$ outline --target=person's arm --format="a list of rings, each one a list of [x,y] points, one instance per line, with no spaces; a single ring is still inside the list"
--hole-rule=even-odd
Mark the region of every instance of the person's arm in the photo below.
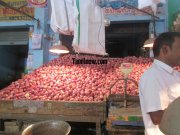
[[[149,113],[150,117],[154,125],[159,125],[161,121],[164,111],[162,110],[158,110],[160,111],[150,112]]]

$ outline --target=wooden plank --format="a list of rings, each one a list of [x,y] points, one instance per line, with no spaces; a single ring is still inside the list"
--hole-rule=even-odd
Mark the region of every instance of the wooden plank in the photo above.
[[[0,131],[0,135],[21,135],[21,132],[10,132]]]
[[[40,108],[36,107],[40,110],[44,108],[46,108],[50,110],[60,110],[65,108],[66,109],[80,109],[82,108],[87,109],[96,108],[96,111],[100,111],[105,109],[105,107],[106,103],[104,102],[95,102],[93,103],[89,102],[91,103],[85,102],[87,103],[81,102],[64,102],[58,101],[60,102],[54,101],[56,102],[50,101],[44,101],[44,106]],[[13,101],[0,101],[0,106],[2,109],[0,111],[6,110],[8,109],[12,110],[10,109],[26,108],[30,106],[16,107],[13,105]]]
[[[110,96],[109,94],[108,101],[113,102],[120,102],[124,101],[124,95],[115,94],[111,94]],[[133,96],[127,95],[127,101],[132,102],[140,102],[139,97],[140,96]]]
[[[101,123],[100,122],[96,122],[96,135],[101,135]]]
[[[81,115],[85,116],[83,115],[88,116],[95,116],[104,117],[105,113],[105,110],[97,111],[96,108],[87,108],[89,109],[83,108],[75,108],[77,109],[68,108],[52,110],[49,110],[45,108],[41,109],[37,109],[35,112],[35,114],[58,114],[71,116],[72,115],[82,116]],[[3,111],[0,112],[1,113],[5,113],[9,112],[8,113],[16,114],[23,113],[21,114],[28,113],[34,113],[29,111],[31,108],[31,107],[29,108],[21,108],[11,109],[7,109]]]
[[[0,118],[3,119],[9,119],[24,120],[62,120],[66,121],[79,122],[103,122],[105,121],[100,118],[101,117],[91,116],[71,116],[55,115],[49,115],[45,114],[47,115],[35,114],[10,114],[6,113],[8,114],[0,114]]]
[[[14,106],[14,102],[12,101],[0,101],[0,114],[4,114],[8,113],[15,114],[24,114],[28,113],[28,114],[32,113],[37,114],[53,114],[71,116],[94,116],[101,117],[101,119],[106,119],[104,118],[106,115],[106,103],[105,101],[101,102],[79,102],[55,101],[43,101],[43,107],[29,106],[19,106],[21,107]]]
[[[117,126],[116,124],[116,126],[112,125],[111,120],[107,120],[107,124],[106,127],[107,131],[114,132],[119,133],[117,132],[122,133],[122,132],[125,133],[129,133],[131,135],[131,133],[137,133],[137,135],[141,134],[139,133],[144,133],[144,127],[140,126],[134,126],[126,125],[120,126],[122,125]]]
[[[113,132],[120,132],[133,133],[143,133],[144,131],[144,129],[123,129],[119,128],[118,130],[118,128],[114,128],[112,127],[110,131]]]
[[[80,102],[52,101],[44,101],[39,103],[44,106],[39,106],[38,102],[34,102],[32,103],[28,101],[27,104],[24,100],[22,104],[20,103],[22,102],[4,101],[0,101],[0,119],[6,119],[27,120],[33,120],[37,121],[46,120],[60,120],[74,122],[89,122],[96,123],[96,135],[101,135],[101,123],[103,123],[106,119],[106,103],[105,101],[101,102]],[[30,106],[33,104],[35,106]]]
[[[139,107],[133,108],[121,108],[111,107],[109,110],[109,116],[142,116],[141,111],[140,105]]]
[[[144,132],[138,132],[124,131],[110,131],[109,130],[108,135],[145,135]]]
[[[144,124],[143,121],[126,121],[118,120],[116,121],[112,121],[112,126],[136,126],[140,127],[141,125],[141,127],[145,125]]]

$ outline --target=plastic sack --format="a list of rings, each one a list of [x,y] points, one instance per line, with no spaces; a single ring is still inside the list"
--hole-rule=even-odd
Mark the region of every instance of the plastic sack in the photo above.
[[[148,6],[151,6],[153,11],[154,11],[155,14],[157,9],[157,4],[162,3],[166,3],[166,1],[164,0],[138,0],[138,8],[141,9]]]
[[[81,53],[94,54],[101,55],[105,55],[107,54],[105,50],[105,33],[104,18],[103,9],[101,9],[97,4],[96,6],[95,0],[86,0],[86,2],[83,1],[85,0],[75,0],[75,11],[75,21],[73,45],[72,45],[75,51],[76,52]]]
[[[180,97],[177,98],[170,104],[169,105],[167,108],[168,109],[165,109],[163,116],[161,120],[161,122],[159,126],[160,130],[166,135],[180,135],[180,130],[179,126],[180,120],[179,113],[180,115]]]
[[[138,0],[138,8],[140,9],[145,7],[153,5],[152,4],[152,0]]]
[[[51,18],[50,23],[51,29],[55,32],[56,32],[67,35],[72,35],[72,34],[74,30],[74,16],[73,9],[74,9],[73,7],[74,3],[73,5],[73,0],[50,0],[51,4]]]

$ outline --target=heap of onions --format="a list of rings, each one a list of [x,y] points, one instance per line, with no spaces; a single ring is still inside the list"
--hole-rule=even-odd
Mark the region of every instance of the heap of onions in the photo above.
[[[82,59],[84,58],[89,60],[93,60],[106,59],[104,58],[95,56],[83,55],[84,56],[70,55],[69,54],[62,57],[55,59],[35,70],[31,73],[26,75],[21,79],[17,80],[7,87],[0,91],[0,99],[3,100],[49,100],[72,101],[101,101],[105,99],[109,94],[111,85],[119,78],[123,78],[123,74],[119,71],[120,64],[123,62],[129,62],[133,64],[133,72],[128,76],[138,82],[143,72],[149,67],[153,60],[149,58],[134,57],[118,58],[106,58],[108,64],[73,64],[73,58],[78,59]],[[117,83],[111,90],[111,94],[123,94],[124,90],[124,84],[123,80]],[[138,95],[138,88],[134,83],[129,81],[127,88],[127,94],[132,95]]]

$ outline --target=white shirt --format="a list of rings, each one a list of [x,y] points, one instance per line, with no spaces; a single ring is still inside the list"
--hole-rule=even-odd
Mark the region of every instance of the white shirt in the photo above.
[[[148,113],[160,110],[162,110],[166,109],[169,104],[170,103],[175,99],[180,96],[180,72],[176,71],[171,67],[164,63],[160,61],[155,59],[153,63],[150,68],[146,71],[145,71],[140,80],[139,85],[139,94],[141,107],[143,118],[143,119],[145,126],[145,134],[148,135],[164,135],[159,129],[157,125],[154,125]]]

